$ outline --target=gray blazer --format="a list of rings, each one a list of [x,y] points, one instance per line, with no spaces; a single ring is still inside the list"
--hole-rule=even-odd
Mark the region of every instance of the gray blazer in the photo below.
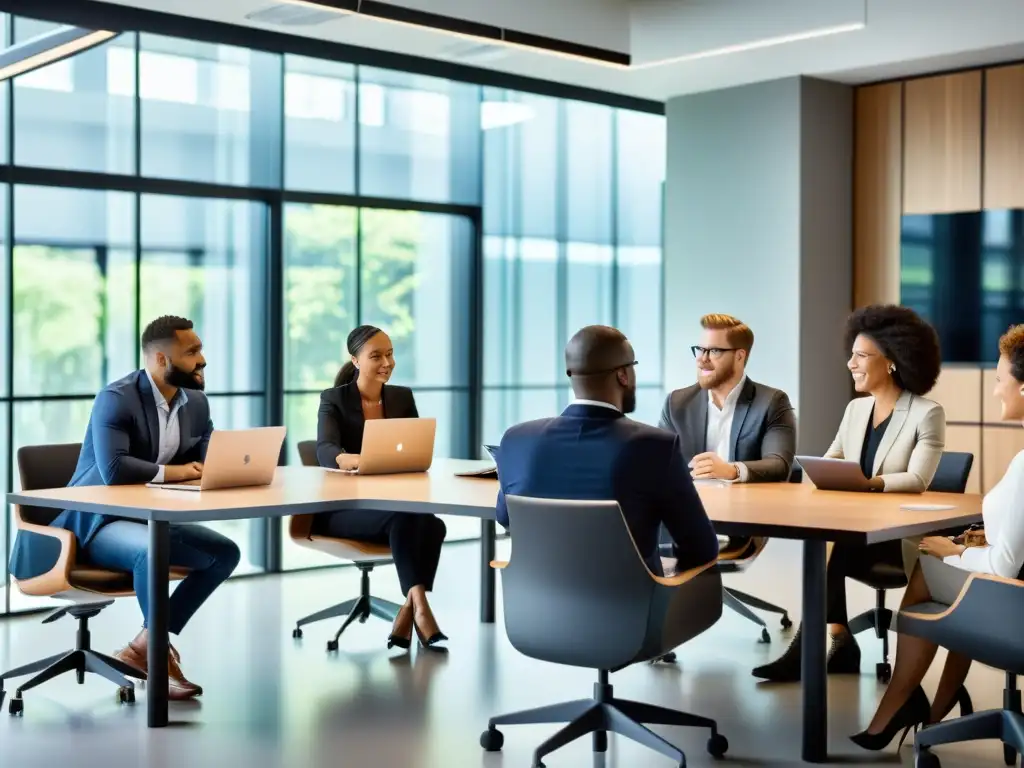
[[[789,478],[796,447],[796,414],[785,392],[755,382],[748,377],[738,398],[731,431],[731,461],[744,463],[749,473],[749,482],[786,482]],[[659,423],[659,427],[677,432],[686,463],[695,456],[706,451],[706,434],[709,404],[707,391],[696,385],[674,391],[667,397]]]

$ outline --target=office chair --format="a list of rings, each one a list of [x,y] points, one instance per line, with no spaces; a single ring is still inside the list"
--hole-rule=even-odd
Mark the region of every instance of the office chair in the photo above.
[[[48,571],[26,579],[14,580],[21,593],[33,596],[48,596],[71,603],[50,613],[41,623],[51,623],[67,615],[79,621],[75,649],[0,674],[0,707],[5,696],[3,681],[35,673],[34,677],[18,687],[9,703],[10,715],[22,715],[24,710],[23,693],[65,673],[75,671],[78,684],[84,684],[86,672],[100,675],[118,686],[118,702],[134,704],[134,683],[127,678],[146,680],[145,673],[119,660],[92,650],[89,621],[114,602],[112,598],[134,596],[133,577],[130,572],[102,569],[77,560],[77,541],[70,531],[49,525],[61,511],[56,509],[15,505],[14,514],[18,535],[34,539],[32,544],[40,553],[46,552],[52,564]],[[80,443],[23,447],[18,450],[17,459],[22,488],[27,491],[67,486],[74,474],[81,448]],[[170,577],[178,581],[187,575],[187,569],[171,568]]]
[[[1005,765],[1015,765],[1018,753],[1024,751],[1024,717],[1021,705],[1021,695],[1017,687],[1017,675],[1024,674],[1024,582],[987,574],[972,573],[952,606],[930,602],[906,607],[898,613],[897,622],[899,632],[929,640],[951,651],[963,654],[981,663],[1004,671],[1006,675],[1002,709],[984,711],[930,725],[918,733],[915,742],[915,763],[918,768],[940,768],[940,760],[931,750],[933,746],[983,739],[1000,739],[1003,743]]]
[[[908,582],[902,564],[875,563],[861,573],[850,573],[851,578],[874,589],[876,594],[876,607],[857,616],[850,623],[850,631],[854,635],[873,628],[877,637],[882,640],[882,661],[876,664],[876,677],[878,681],[886,684],[890,681],[892,670],[888,659],[889,649],[888,633],[892,622],[892,612],[886,608],[886,590],[906,587]],[[973,454],[964,452],[943,452],[935,474],[928,491],[964,494],[973,463]]]
[[[500,751],[505,738],[496,726],[559,723],[568,724],[535,749],[533,767],[543,768],[542,758],[580,737],[593,733],[594,752],[607,751],[607,732],[619,733],[686,766],[684,752],[641,723],[706,728],[712,732],[706,748],[715,757],[723,757],[729,746],[712,719],[614,697],[608,675],[632,664],[654,659],[709,629],[722,614],[722,580],[714,561],[672,578],[652,576],[640,556],[616,502],[560,501],[507,496],[507,504],[515,541],[512,561],[491,564],[501,569],[506,633],[512,645],[524,655],[549,662],[598,670],[593,697],[492,717],[479,742],[486,751]]]
[[[363,624],[372,615],[393,624],[401,605],[373,596],[370,591],[370,574],[375,566],[389,564],[393,561],[389,546],[348,539],[344,539],[312,534],[313,514],[292,516],[290,523],[290,538],[300,546],[325,553],[338,558],[352,561],[361,573],[361,587],[359,596],[315,613],[298,620],[292,634],[295,639],[303,638],[302,626],[332,618],[346,617],[333,639],[327,642],[327,652],[338,651],[340,635],[356,620]],[[302,464],[306,466],[318,466],[315,441],[302,441],[297,446]]]

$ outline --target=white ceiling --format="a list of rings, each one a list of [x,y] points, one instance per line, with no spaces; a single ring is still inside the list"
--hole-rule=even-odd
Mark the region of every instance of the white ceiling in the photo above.
[[[313,27],[285,27],[249,22],[245,15],[278,4],[280,0],[112,0],[120,4],[425,57],[444,59],[521,75],[660,100],[677,95],[803,74],[854,83],[1024,58],[1024,0],[631,0],[395,0],[397,5],[629,53],[635,66],[623,69],[519,49],[490,50],[484,58],[464,57],[465,51],[479,48],[472,41],[433,31],[341,14],[334,20]],[[760,44],[788,37],[791,41],[713,56],[708,52]],[[862,29],[806,38],[823,29],[848,26],[864,22]]]

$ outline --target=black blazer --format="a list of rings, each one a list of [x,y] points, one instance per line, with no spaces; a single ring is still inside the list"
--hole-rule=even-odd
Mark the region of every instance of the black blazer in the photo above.
[[[317,456],[320,467],[337,468],[337,456],[342,453],[360,454],[365,423],[362,407],[361,396],[354,381],[348,384],[326,390],[322,393],[318,414],[317,445]],[[385,385],[382,390],[384,418],[419,418],[411,388]]]

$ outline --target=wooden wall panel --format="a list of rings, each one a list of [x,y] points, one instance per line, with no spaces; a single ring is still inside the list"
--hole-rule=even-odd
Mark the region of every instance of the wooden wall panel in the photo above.
[[[900,303],[900,227],[902,184],[902,82],[857,88],[855,104],[854,235],[854,307],[875,303]]]
[[[985,208],[1024,208],[1024,64],[987,70],[985,77],[985,126],[983,203]]]
[[[1003,476],[1012,459],[1024,448],[1024,429],[1017,425],[1009,425],[1002,427],[983,427],[983,453],[982,492],[987,493]]]
[[[982,461],[982,429],[980,425],[969,426],[963,425],[947,426],[945,450],[949,451],[968,452],[974,454],[974,460],[966,489],[966,493],[980,493],[983,472]]]
[[[988,368],[983,371],[982,412],[982,419],[985,424],[1003,424],[1001,417],[1001,407],[1000,402],[993,394],[995,383],[995,378],[996,372],[994,368]]]
[[[904,145],[903,212],[908,213],[933,213],[977,210],[981,209],[982,71],[977,70],[947,75],[911,80],[904,83]]]
[[[943,368],[935,386],[927,396],[943,406],[947,422],[966,422],[977,424],[981,422],[981,405],[982,371],[980,367],[968,367],[950,366]]]

